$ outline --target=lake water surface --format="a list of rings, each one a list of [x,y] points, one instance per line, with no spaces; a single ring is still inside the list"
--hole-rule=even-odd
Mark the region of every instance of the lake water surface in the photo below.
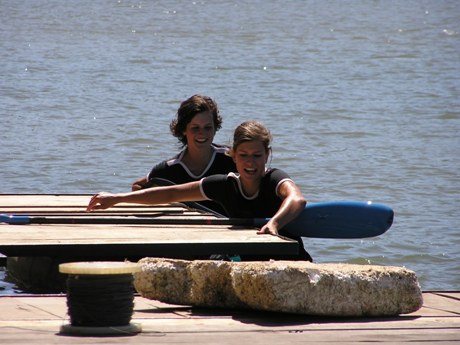
[[[395,222],[391,229],[381,237],[359,240],[334,240],[304,239],[315,262],[337,262],[405,266],[415,271],[424,290],[459,290],[460,283],[460,5],[456,0],[422,1],[146,1],[106,0],[100,1],[2,0],[0,4],[0,87],[2,132],[0,136],[0,193],[91,193],[99,191],[127,191],[134,180],[147,173],[156,162],[172,156],[179,148],[168,126],[182,100],[196,93],[210,95],[219,104],[224,123],[215,142],[230,144],[233,128],[249,117],[264,122],[274,134],[272,165],[288,171],[310,202],[345,200],[370,200],[391,206],[395,211]],[[3,282],[3,291],[9,292],[15,288]]]

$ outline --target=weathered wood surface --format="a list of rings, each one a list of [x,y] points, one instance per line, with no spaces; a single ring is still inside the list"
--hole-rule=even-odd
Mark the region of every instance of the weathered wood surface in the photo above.
[[[413,313],[389,318],[328,318],[276,313],[229,310],[200,309],[187,306],[176,306],[136,297],[132,322],[140,324],[143,331],[135,336],[127,337],[80,337],[64,336],[59,334],[60,327],[68,323],[66,296],[28,296],[0,297],[0,341],[1,345],[78,344],[192,344],[296,344],[300,343],[343,344],[369,343],[402,344],[452,344],[460,342],[460,292],[424,292],[424,307]]]
[[[55,208],[70,207],[78,209],[83,212],[84,212],[89,201],[92,195],[90,194],[0,194],[0,210],[7,208],[27,208],[32,206],[34,207]],[[149,207],[156,208],[162,208],[168,209],[172,206],[168,204],[151,206],[138,206],[131,204],[120,204],[113,207],[112,209],[127,208],[142,210]],[[183,207],[179,204],[173,204],[179,207]]]
[[[10,256],[65,256],[104,257],[116,255],[123,257],[163,256],[168,257],[189,257],[195,255],[207,255],[219,253],[231,253],[260,255],[267,254],[296,254],[298,250],[298,242],[279,237],[266,235],[256,235],[256,228],[227,225],[174,225],[152,224],[145,225],[99,224],[46,224],[16,225],[0,224],[0,253]],[[89,214],[84,211],[91,195],[4,195],[0,196],[0,213],[41,215],[62,214],[83,217],[110,217],[128,215],[140,217],[150,216],[160,219],[164,217],[184,220],[204,217],[215,218],[214,216],[191,210],[179,204],[150,206],[121,204],[109,210],[99,211]]]
[[[87,216],[86,207],[91,197],[89,194],[64,194],[60,195],[50,194],[0,194],[0,213],[34,215],[62,214],[81,215]],[[188,209],[183,204],[176,203],[172,204],[167,204],[151,206],[144,205],[122,204],[117,205],[107,210],[95,211],[90,214],[99,216],[104,215],[133,214],[139,215],[152,214],[157,215],[163,213],[168,215],[181,214],[186,214],[187,216],[200,215],[204,213]]]
[[[296,242],[284,240],[274,236],[258,236],[255,229],[250,229],[239,227],[234,229],[230,226],[142,225],[76,225],[0,225],[0,251],[8,256],[71,255],[77,255],[85,250],[85,256],[104,256],[115,252],[121,256],[160,256],[177,253],[202,255],[217,253],[237,253],[241,254],[262,253],[283,253],[295,252],[297,246]]]

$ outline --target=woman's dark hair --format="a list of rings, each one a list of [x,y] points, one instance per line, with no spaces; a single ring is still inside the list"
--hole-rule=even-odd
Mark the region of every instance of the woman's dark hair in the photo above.
[[[209,111],[212,115],[216,133],[222,126],[222,119],[219,113],[218,107],[215,101],[211,97],[200,95],[194,95],[182,102],[177,112],[176,117],[170,124],[170,129],[173,135],[179,139],[184,147],[187,143],[186,137],[184,134],[186,127],[191,121],[196,114]]]
[[[245,142],[256,141],[260,141],[263,145],[266,152],[268,154],[271,148],[271,144],[272,138],[271,132],[261,123],[253,120],[249,120],[242,123],[235,129],[234,134],[234,138],[233,142],[232,153],[236,152],[239,145]]]

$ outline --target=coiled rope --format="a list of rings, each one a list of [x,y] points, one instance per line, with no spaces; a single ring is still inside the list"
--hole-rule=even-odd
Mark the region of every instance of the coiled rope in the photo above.
[[[67,304],[69,317],[72,325],[75,326],[102,327],[107,326],[121,326],[128,325],[132,318],[134,303],[133,278],[132,274],[125,274],[121,275],[82,275],[70,276],[67,280]]]
[[[68,314],[70,318],[70,324],[61,327],[61,333],[76,335],[106,335],[110,334],[129,335],[141,332],[140,325],[130,323],[133,314],[134,300],[133,273],[141,270],[140,265],[128,262],[77,262],[60,264],[60,272],[69,274],[67,281],[67,300]]]

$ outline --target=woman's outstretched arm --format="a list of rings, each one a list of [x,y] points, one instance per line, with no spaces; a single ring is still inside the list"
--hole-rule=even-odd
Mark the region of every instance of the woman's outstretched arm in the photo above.
[[[201,193],[199,181],[189,183],[177,185],[161,187],[154,187],[126,193],[117,193],[115,194],[103,192],[97,194],[92,197],[88,205],[86,210],[89,211],[105,209],[109,208],[119,203],[130,203],[152,205],[167,203],[189,201],[196,201],[207,200]]]

